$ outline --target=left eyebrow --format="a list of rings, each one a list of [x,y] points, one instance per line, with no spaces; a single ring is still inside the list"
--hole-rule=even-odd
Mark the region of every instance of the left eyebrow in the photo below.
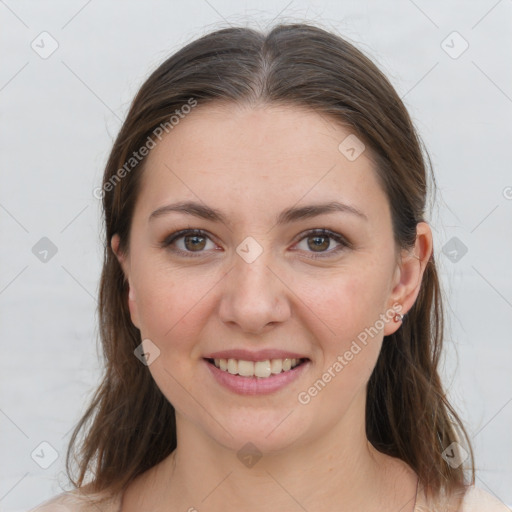
[[[368,219],[364,213],[353,206],[335,201],[327,203],[314,204],[301,207],[294,207],[284,210],[278,217],[276,223],[279,225],[293,222],[318,216],[324,214],[337,212],[353,214],[367,221]]]
[[[312,218],[324,214],[338,212],[352,214],[368,221],[367,217],[364,213],[353,206],[335,201],[327,203],[313,204],[301,207],[292,207],[282,211],[277,218],[276,224],[281,225],[299,221],[305,219]],[[220,211],[200,203],[192,201],[185,201],[163,206],[152,212],[149,218],[151,220],[171,212],[177,212],[216,222],[228,224],[227,217]]]

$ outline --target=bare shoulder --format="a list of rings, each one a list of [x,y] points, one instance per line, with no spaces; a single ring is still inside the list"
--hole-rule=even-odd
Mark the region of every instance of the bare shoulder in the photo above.
[[[414,512],[511,512],[511,509],[502,502],[489,493],[475,486],[467,486],[449,495],[442,495],[434,500],[427,500],[423,492],[418,493],[417,502]]]
[[[460,510],[460,512],[509,512],[512,510],[505,505],[505,504],[489,493],[481,489],[471,485],[467,490],[464,496]]]
[[[121,495],[108,495],[90,492],[90,486],[86,486],[70,491],[64,492],[40,504],[28,512],[119,512],[121,507]]]

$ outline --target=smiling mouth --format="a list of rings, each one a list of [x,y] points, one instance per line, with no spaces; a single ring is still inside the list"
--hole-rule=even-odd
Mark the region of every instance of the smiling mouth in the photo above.
[[[252,361],[233,359],[211,359],[205,359],[209,363],[215,366],[219,369],[233,375],[238,375],[244,377],[252,377],[267,378],[290,371],[309,360],[306,358],[301,358],[269,359],[261,361]]]

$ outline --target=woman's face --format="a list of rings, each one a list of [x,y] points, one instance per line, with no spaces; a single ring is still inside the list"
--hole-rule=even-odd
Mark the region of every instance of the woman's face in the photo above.
[[[359,426],[364,414],[365,386],[376,363],[383,337],[393,332],[401,325],[392,321],[402,289],[387,198],[378,183],[367,153],[349,131],[318,114],[288,107],[199,106],[154,147],[148,156],[132,223],[129,256],[119,256],[130,284],[129,305],[133,322],[140,330],[146,352],[151,353],[149,369],[159,388],[176,409],[179,435],[182,423],[234,450],[250,442],[265,453]],[[186,211],[170,210],[176,203],[195,203]],[[190,228],[201,232],[183,234],[171,241],[173,233]],[[209,359],[226,359],[218,369]],[[325,205],[336,202],[342,206],[328,210]],[[291,371],[286,368],[300,360],[304,361]],[[210,208],[223,218],[221,222],[210,212]]]

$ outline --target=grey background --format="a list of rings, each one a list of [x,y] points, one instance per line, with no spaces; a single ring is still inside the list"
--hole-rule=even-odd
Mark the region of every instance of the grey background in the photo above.
[[[2,340],[0,414],[0,511],[22,511],[61,491],[61,474],[69,434],[98,382],[96,297],[101,263],[100,203],[91,193],[99,184],[110,147],[138,87],[153,69],[172,52],[206,32],[232,24],[268,25],[273,21],[316,21],[348,38],[377,62],[401,94],[431,155],[440,191],[431,215],[437,257],[446,294],[449,320],[443,376],[449,395],[465,420],[476,452],[478,486],[512,506],[512,379],[510,375],[512,314],[511,231],[512,223],[511,122],[512,104],[512,57],[512,0],[451,1],[399,0],[393,2],[304,0],[251,2],[226,0],[158,1],[0,1],[0,41],[2,56],[0,72],[1,146],[0,216],[2,243],[0,254],[0,336]],[[44,256],[42,237],[48,237],[58,251]],[[31,46],[32,42],[40,53],[50,51],[53,38],[59,44],[55,52],[43,59]],[[39,443],[48,442],[59,456],[46,470],[37,465],[51,462],[52,448]]]

